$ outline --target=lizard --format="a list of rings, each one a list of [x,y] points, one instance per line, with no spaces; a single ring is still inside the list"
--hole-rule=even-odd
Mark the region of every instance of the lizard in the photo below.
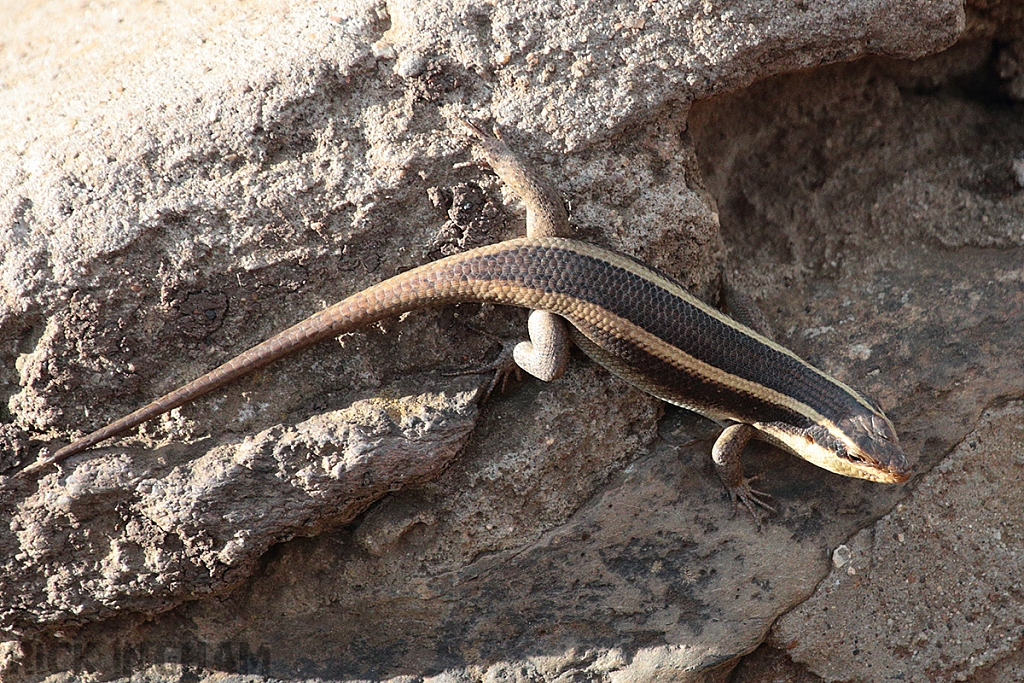
[[[755,478],[746,478],[739,455],[751,438],[761,439],[836,474],[884,483],[902,483],[912,474],[891,422],[874,401],[774,342],[763,324],[760,332],[695,298],[680,283],[632,258],[571,238],[568,215],[558,192],[530,165],[512,151],[496,130],[492,137],[473,124],[462,122],[474,137],[486,163],[526,205],[526,236],[473,249],[406,271],[352,295],[239,354],[213,370],[121,418],[28,465],[20,474],[39,471],[314,343],[411,310],[469,301],[511,305],[532,310],[528,319],[529,340],[517,343],[511,353],[515,366],[544,381],[556,380],[565,371],[571,343],[612,373],[653,396],[708,417],[724,427],[711,450],[712,462],[733,503],[746,508],[760,526],[769,495],[750,486]],[[509,370],[495,363],[496,377]]]

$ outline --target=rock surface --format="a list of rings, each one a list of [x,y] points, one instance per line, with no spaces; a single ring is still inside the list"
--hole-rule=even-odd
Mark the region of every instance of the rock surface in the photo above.
[[[444,378],[440,371],[479,363],[495,344],[468,325],[515,337],[523,314],[470,306],[416,314],[310,349],[32,482],[0,478],[0,674],[5,680],[146,675],[153,681],[235,674],[291,679],[582,680],[720,680],[773,629],[771,639],[735,671],[736,680],[954,680],[984,668],[1011,681],[1020,645],[1011,635],[1022,601],[1006,559],[1021,552],[1020,520],[1009,515],[1019,494],[1019,405],[1003,405],[1024,387],[1024,194],[1018,168],[1024,149],[1017,81],[1022,27],[1007,6],[971,8],[969,25],[956,3],[836,2],[797,5],[543,4],[529,9],[484,3],[290,4],[166,5],[112,2],[3,8],[0,114],[6,134],[0,145],[0,466],[7,470],[79,430],[99,426],[354,290],[442,254],[515,235],[521,224],[492,176],[474,165],[453,118],[490,118],[568,197],[581,237],[635,254],[712,297],[721,257],[734,281],[758,296],[781,342],[880,400],[921,474],[906,488],[841,479],[759,444],[747,456],[781,511],[763,532],[734,512],[706,463],[714,425],[638,394],[580,357],[558,383],[523,382],[479,409],[475,398],[489,377]],[[964,32],[971,39],[919,63],[874,59],[770,78],[794,69],[876,54],[913,59],[946,47]],[[935,598],[922,566],[959,587]],[[941,645],[947,622],[958,629],[956,650]]]
[[[985,42],[969,42],[915,64],[874,60],[775,79],[695,108],[691,116],[709,187],[719,200],[725,241],[744,265],[748,291],[761,289],[780,312],[810,301],[816,325],[790,329],[787,343],[800,348],[801,339],[825,339],[852,327],[833,355],[855,365],[880,363],[880,353],[894,365],[879,368],[896,400],[890,412],[904,441],[918,444],[920,479],[910,487],[912,495],[884,519],[831,549],[832,572],[812,597],[777,622],[766,645],[739,666],[733,681],[1014,681],[1019,679],[1019,641],[1021,518],[1014,512],[1022,478],[1019,406],[1006,400],[1019,396],[1024,376],[1024,276],[1024,192],[1014,173],[1014,160],[1024,156],[1021,104],[999,94],[1005,86],[988,68],[1000,60],[1000,50]],[[813,105],[799,99],[806,92],[817,93]],[[887,341],[864,344],[858,336]],[[886,406],[885,390],[874,390]],[[712,116],[717,124],[701,128]]]
[[[828,680],[875,679],[884,671],[886,681],[960,680],[997,665],[1019,674],[1004,680],[1020,679],[1020,624],[1024,621],[1022,532],[1019,512],[1024,504],[1024,404],[1014,402],[986,412],[980,423],[943,462],[921,480],[913,495],[870,529],[864,529],[833,554],[833,570],[816,595],[783,617],[773,629],[772,642],[788,648],[791,656]]]

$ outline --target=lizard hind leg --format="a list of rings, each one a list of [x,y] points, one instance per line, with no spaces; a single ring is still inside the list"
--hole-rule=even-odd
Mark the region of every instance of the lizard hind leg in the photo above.
[[[559,316],[546,311],[531,311],[528,323],[530,341],[519,342],[514,348],[513,355],[516,365],[532,375],[545,382],[560,378],[564,373],[569,357],[569,336],[565,320]]]

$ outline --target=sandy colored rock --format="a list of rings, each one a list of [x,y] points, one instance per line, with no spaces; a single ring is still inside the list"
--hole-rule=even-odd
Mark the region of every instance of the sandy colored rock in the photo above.
[[[1021,386],[1020,193],[1012,165],[1024,148],[1016,111],[990,98],[1014,79],[1008,47],[1001,82],[987,35],[1009,35],[995,11],[973,21],[975,41],[919,64],[875,60],[749,83],[791,70],[877,53],[913,58],[950,46],[966,23],[956,3],[867,2],[768,7],[739,3],[640,7],[375,4],[338,5],[54,5],[6,13],[0,96],[6,135],[0,143],[0,417],[4,467],[131,409],[354,290],[444,253],[517,234],[519,211],[454,131],[454,116],[490,118],[568,197],[580,237],[633,253],[712,297],[721,257],[734,281],[759,297],[782,342],[877,398],[893,418],[922,477]],[[489,378],[445,378],[440,371],[473,365],[493,354],[493,341],[469,326],[517,337],[523,316],[486,307],[462,307],[406,317],[310,350],[65,466],[32,486],[2,482],[0,605],[5,630],[0,665],[5,680],[146,675],[158,681],[226,675],[307,679],[722,680],[741,656],[757,647],[777,616],[806,599],[831,569],[833,553],[909,492],[835,477],[763,446],[751,447],[747,471],[760,472],[781,513],[762,535],[733,511],[706,464],[714,426],[642,396],[578,357],[564,380],[544,386],[529,380],[480,408],[470,398]],[[992,670],[1014,671],[1014,648],[980,643]],[[351,482],[335,453],[367,452]],[[817,662],[823,652],[807,646],[800,661]]]
[[[1024,405],[1015,402],[985,413],[978,427],[943,462],[922,479],[911,497],[871,528],[863,530],[833,553],[834,568],[816,595],[782,618],[773,629],[772,642],[828,681],[866,680],[887,681],[962,681],[1008,657],[1020,659],[1020,623],[1024,617],[1024,603],[1020,599],[1024,541],[1019,511],[1024,503]]]
[[[883,374],[902,396],[891,410],[904,442],[920,453],[919,472],[941,463],[909,487],[914,496],[882,522],[828,549],[834,568],[812,598],[782,619],[767,645],[737,669],[734,681],[873,680],[961,680],[973,674],[994,681],[1015,681],[1021,655],[1011,623],[1019,607],[1012,559],[1021,553],[1018,515],[1010,513],[1017,480],[1019,418],[1007,401],[1017,395],[1024,372],[1020,345],[1024,198],[1015,180],[1012,161],[1024,143],[1016,104],[988,105],[975,97],[995,50],[989,43],[969,43],[909,67],[881,60],[777,79],[708,104],[719,123],[715,136],[696,136],[711,165],[735,158],[731,166],[716,165],[705,177],[719,201],[724,226],[737,224],[728,217],[760,215],[765,223],[755,231],[723,235],[745,267],[737,272],[754,290],[777,291],[782,311],[805,301],[821,312],[818,326],[785,331],[788,344],[800,349],[800,339],[826,339],[852,324],[854,337],[840,346],[866,375]],[[818,107],[799,106],[799,93],[816,92]],[[870,370],[883,350],[894,366]],[[989,465],[974,455],[981,438],[986,442]],[[871,345],[855,339],[861,334],[878,335]],[[787,270],[784,288],[776,280],[781,269]],[[894,529],[894,518],[914,527]],[[956,464],[969,453],[970,467]],[[932,85],[922,93],[923,73]],[[706,115],[695,107],[693,121]]]

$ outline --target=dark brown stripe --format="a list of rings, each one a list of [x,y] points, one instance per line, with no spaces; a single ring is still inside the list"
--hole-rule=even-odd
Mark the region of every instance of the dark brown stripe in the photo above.
[[[647,278],[600,259],[557,247],[524,245],[514,250],[483,255],[465,262],[467,276],[493,277],[543,292],[564,294],[596,305],[642,328],[693,357],[727,373],[764,386],[810,406],[827,418],[834,420],[865,411],[856,399],[821,375],[790,356],[758,342],[732,326],[727,325]],[[672,373],[665,367],[646,367],[641,371],[653,378],[665,376],[664,386],[679,387],[690,386],[708,400],[715,400],[711,386],[696,387],[697,378],[688,379]],[[628,354],[630,364],[653,362],[648,354],[637,351]],[[669,278],[639,263],[640,268],[674,282]],[[585,332],[586,322],[567,317]],[[763,403],[757,407],[759,420],[765,420]],[[607,348],[616,340],[606,340],[601,344]],[[735,395],[734,402],[744,402],[743,398]],[[721,388],[732,396],[736,390]]]
[[[607,334],[596,328],[589,328],[584,325],[580,330],[589,338],[631,369],[639,377],[634,379],[620,369],[620,373],[641,389],[671,403],[691,408],[699,412],[710,415],[728,414],[735,418],[748,422],[782,422],[799,427],[810,426],[811,420],[789,409],[769,402],[760,397],[725,386],[696,373],[678,367],[650,353],[631,341]],[[614,373],[617,369],[609,367]],[[599,357],[594,359],[603,362]]]

